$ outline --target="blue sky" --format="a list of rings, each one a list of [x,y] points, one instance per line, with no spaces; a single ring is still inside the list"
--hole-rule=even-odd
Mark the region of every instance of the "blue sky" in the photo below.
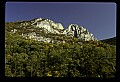
[[[67,28],[69,24],[79,24],[77,25],[82,26],[87,29],[88,29],[88,31],[94,34],[95,38],[96,38],[99,40],[109,38],[116,36],[116,3],[108,2],[110,3],[100,2],[6,2],[5,18],[5,22],[10,22],[22,20],[28,20],[33,19],[38,17],[51,19],[52,20],[55,22],[60,22],[65,27],[63,28]]]

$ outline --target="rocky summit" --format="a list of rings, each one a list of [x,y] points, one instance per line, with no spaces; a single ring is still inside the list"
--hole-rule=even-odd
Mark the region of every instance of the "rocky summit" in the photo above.
[[[56,41],[55,38],[60,35],[61,37],[61,35],[69,38],[78,38],[80,40],[88,41],[92,40],[94,41],[98,39],[94,38],[93,34],[88,31],[87,29],[81,26],[79,26],[76,24],[72,24],[68,25],[68,27],[66,30],[61,23],[56,23],[53,21],[49,19],[41,18],[35,18],[35,19],[24,21],[19,21],[15,22],[16,26],[12,29],[11,30],[12,34],[13,33],[19,32],[21,35],[22,36],[28,39],[29,37],[29,39],[33,39],[38,41],[49,42],[53,42],[57,41],[57,42],[61,41],[60,42],[62,41],[57,38]],[[53,38],[49,37],[49,35],[57,35]],[[62,40],[63,44],[65,42],[63,38]]]
[[[87,41],[92,40],[96,40],[93,35],[92,33],[88,32],[89,31],[81,26],[76,25],[78,24],[70,24],[68,27],[68,29],[64,30],[63,34],[64,34],[71,37],[75,37],[79,39],[81,39]]]

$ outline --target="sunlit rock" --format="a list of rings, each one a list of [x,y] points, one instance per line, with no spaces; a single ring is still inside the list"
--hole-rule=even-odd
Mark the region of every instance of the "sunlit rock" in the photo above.
[[[68,27],[66,30],[61,23],[56,23],[53,21],[49,19],[40,18],[36,18],[36,19],[31,20],[28,22],[22,22],[20,25],[20,27],[26,27],[26,26],[30,28],[34,27],[35,28],[39,28],[43,31],[45,32],[43,33],[49,34],[47,33],[58,34],[62,34],[68,37],[74,37],[80,39],[78,40],[83,40],[87,41],[92,40],[98,40],[96,39],[95,39],[92,33],[91,33],[85,28],[81,26],[79,26],[76,24],[72,24],[68,25]],[[41,35],[40,37],[36,36],[36,34],[34,31],[33,33],[29,33],[27,36],[27,37],[31,39],[32,38],[39,41],[48,42],[54,42],[53,40],[49,38],[49,39],[44,37],[44,39]],[[22,36],[26,36],[27,35],[22,34]],[[65,43],[64,41],[63,43]]]

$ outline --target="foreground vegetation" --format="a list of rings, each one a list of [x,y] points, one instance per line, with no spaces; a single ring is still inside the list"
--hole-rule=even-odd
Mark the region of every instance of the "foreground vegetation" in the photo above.
[[[48,43],[38,42],[33,40],[29,40],[24,38],[18,34],[21,32],[15,34],[10,32],[11,29],[13,29],[12,27],[16,25],[13,25],[15,24],[9,23],[9,27],[6,26],[5,35],[5,76],[10,77],[95,77],[108,78],[115,77],[116,71],[116,45],[112,45],[98,41],[90,41],[84,42],[86,41],[80,41],[76,38],[71,38],[73,39],[68,38],[64,41],[66,41],[66,43]],[[58,38],[56,38],[61,40],[65,38],[66,37],[62,38],[61,36]],[[53,36],[53,35],[51,37],[55,38]]]

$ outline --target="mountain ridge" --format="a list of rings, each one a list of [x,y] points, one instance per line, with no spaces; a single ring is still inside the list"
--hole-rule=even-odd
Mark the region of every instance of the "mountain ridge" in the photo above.
[[[24,37],[29,37],[31,39],[33,38],[34,40],[42,41],[44,40],[40,40],[41,37],[43,37],[41,33],[44,33],[45,35],[50,34],[55,34],[62,35],[64,36],[73,38],[74,37],[79,39],[80,40],[90,41],[89,40],[97,41],[97,39],[93,37],[95,36],[91,33],[85,28],[76,24],[69,24],[67,29],[65,29],[61,23],[57,23],[49,19],[43,18],[36,18],[34,19],[33,19],[25,21],[18,21],[14,22],[15,26],[11,29],[11,32],[16,33],[18,30],[19,34],[21,32],[20,36],[21,35]],[[49,41],[47,40],[48,42],[53,41],[50,37]],[[39,37],[38,36],[35,35],[39,35]],[[28,33],[25,32],[27,31]],[[45,38],[47,39],[46,36]],[[39,38],[39,40],[37,39]]]

